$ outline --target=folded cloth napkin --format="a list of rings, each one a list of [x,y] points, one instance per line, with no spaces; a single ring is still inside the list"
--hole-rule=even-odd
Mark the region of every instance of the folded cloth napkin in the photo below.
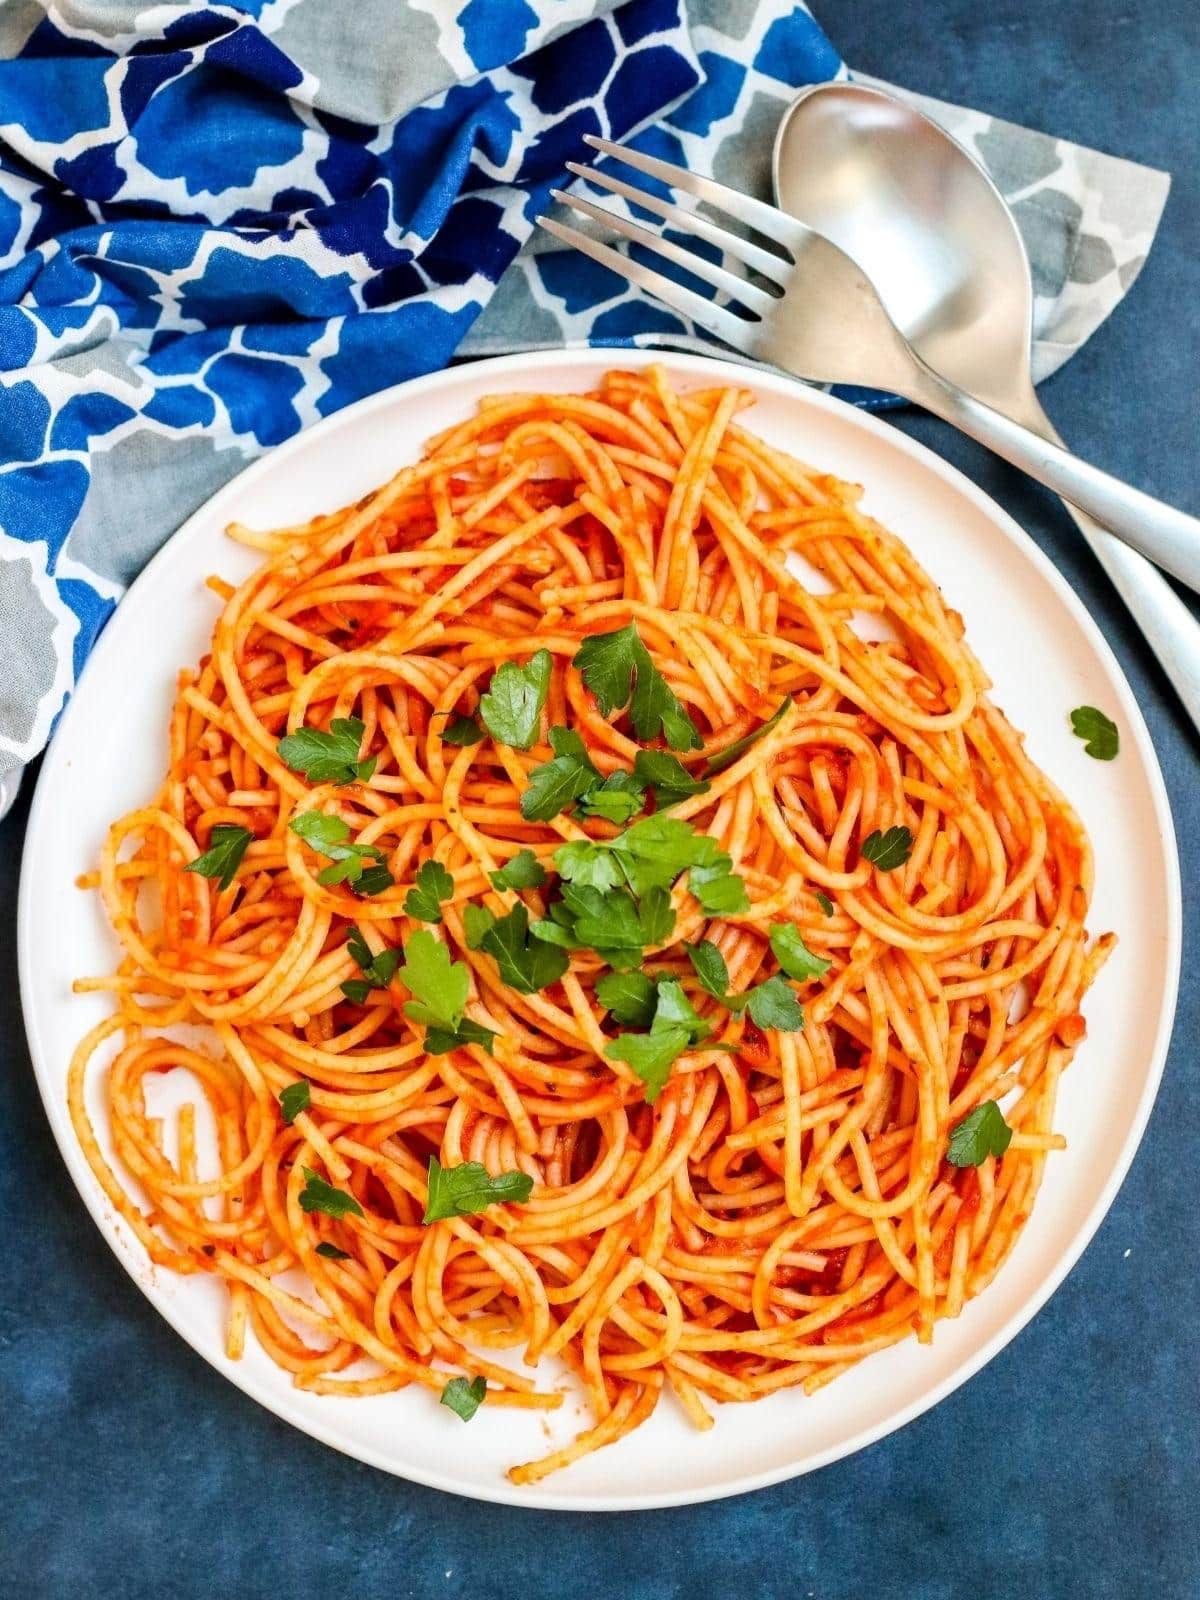
[[[588,132],[602,133],[765,196],[774,126],[796,89],[847,70],[809,11],[789,0],[361,0],[232,0],[203,7],[124,0],[3,0],[0,24],[0,790],[43,746],[90,649],[128,582],[185,517],[258,453],[357,398],[465,355],[570,343],[708,345],[702,335],[575,252],[530,247],[534,221]],[[1012,202],[1032,255],[1038,292],[1038,372],[1050,371],[1091,333],[1133,281],[1154,235],[1168,181],[1161,175],[957,108],[922,101],[977,152]]]

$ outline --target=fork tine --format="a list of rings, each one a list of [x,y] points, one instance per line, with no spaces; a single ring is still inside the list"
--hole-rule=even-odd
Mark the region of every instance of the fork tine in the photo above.
[[[584,142],[607,156],[715,206],[769,238],[789,248],[788,240],[808,231],[803,225],[776,208],[701,175],[594,135],[584,135]]]
[[[602,188],[646,209],[683,230],[691,232],[705,239],[769,279],[776,282],[790,270],[790,263],[782,257],[760,247],[703,217],[664,200],[649,192],[593,167],[568,160],[567,170],[594,186]]]
[[[698,278],[733,296],[761,315],[769,313],[778,303],[777,298],[744,279],[640,225],[629,221],[583,197],[552,189],[551,194],[554,199],[603,224],[621,236],[638,243],[677,263]]]
[[[758,324],[746,322],[675,281],[624,256],[610,246],[595,240],[575,228],[542,215],[537,220],[542,228],[660,300],[673,310],[697,323],[745,354],[751,355]]]

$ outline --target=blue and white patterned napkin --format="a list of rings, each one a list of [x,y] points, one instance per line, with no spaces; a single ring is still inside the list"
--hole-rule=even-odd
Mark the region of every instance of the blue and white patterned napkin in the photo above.
[[[257,454],[355,399],[461,356],[580,342],[694,344],[696,332],[578,254],[528,245],[535,220],[589,131],[607,135],[765,196],[774,126],[796,89],[846,70],[808,10],[788,0],[236,0],[202,7],[117,0],[0,0],[0,813],[16,772],[42,748],[97,634],[139,568],[191,511]],[[1155,173],[953,107],[921,102],[978,152],[1012,202],[1033,258],[1038,294],[1038,373],[1050,371],[1091,333],[1133,281],[1154,236],[1168,181]]]

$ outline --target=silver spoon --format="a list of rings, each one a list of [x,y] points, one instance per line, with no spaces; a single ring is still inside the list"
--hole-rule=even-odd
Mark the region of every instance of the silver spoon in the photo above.
[[[1033,297],[1030,267],[1021,236],[1002,196],[977,162],[940,127],[908,104],[868,85],[834,83],[803,90],[781,121],[774,149],[774,188],[778,206],[838,244],[865,272],[897,326],[928,365],[968,393],[1050,441],[1062,443],[1036,396],[1030,369]],[[1193,721],[1200,730],[1200,623],[1152,563],[1068,504],[1067,508],[1150,644]]]

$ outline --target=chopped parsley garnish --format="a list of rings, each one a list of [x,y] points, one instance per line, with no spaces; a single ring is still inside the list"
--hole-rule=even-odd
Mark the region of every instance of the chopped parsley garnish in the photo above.
[[[365,732],[365,724],[359,718],[337,718],[332,720],[328,731],[303,726],[282,738],[276,746],[277,752],[289,768],[302,773],[313,783],[331,782],[337,785],[368,781],[376,768],[377,756],[360,761],[358,755]]]
[[[487,736],[474,718],[465,715],[457,714],[449,721],[441,734],[442,742],[456,747],[468,747],[479,743]]]
[[[365,1004],[370,991],[386,989],[396,971],[401,959],[401,951],[397,949],[384,949],[374,956],[356,924],[348,926],[346,947],[362,973],[362,978],[345,980],[341,986],[342,993],[355,1004]]]
[[[831,962],[827,959],[819,957],[809,950],[794,925],[772,923],[769,929],[769,939],[771,948],[782,969],[788,976],[801,981],[822,976],[830,968]]]
[[[724,770],[731,765],[779,723],[793,702],[792,696],[788,695],[769,719],[748,734],[708,758],[705,767],[706,774],[710,777]]]
[[[549,821],[573,802],[601,784],[600,774],[588,756],[585,745],[577,732],[557,725],[549,730],[548,740],[555,753],[555,758],[532,769],[528,788],[521,794],[520,807],[522,816],[529,821]]]
[[[718,852],[712,861],[694,866],[690,870],[688,880],[689,889],[709,916],[727,916],[749,911],[750,904],[743,879],[732,871],[732,860],[725,852]]]
[[[317,874],[317,882],[328,887],[345,881],[359,894],[375,894],[391,886],[395,880],[384,865],[368,866],[368,862],[383,863],[386,859],[386,852],[378,847],[351,841],[351,828],[339,817],[314,811],[301,814],[291,821],[289,828],[317,852],[329,858],[333,864]]]
[[[718,948],[708,940],[694,945],[685,943],[684,948],[703,988],[724,1006],[735,1013],[747,1010],[751,1018],[760,1029],[774,1029],[780,1031],[798,1031],[804,1027],[803,1012],[794,992],[781,976],[774,975],[745,993],[730,994],[728,968]]]
[[[450,1409],[465,1422],[470,1421],[485,1399],[487,1390],[485,1377],[481,1376],[469,1380],[461,1375],[449,1380],[443,1389],[439,1403]]]
[[[439,1055],[467,1043],[479,1044],[490,1052],[495,1032],[463,1016],[469,990],[469,970],[464,962],[452,962],[445,944],[426,929],[419,929],[411,936],[404,948],[404,963],[396,974],[415,998],[404,1004],[405,1016],[426,1028],[425,1047],[429,1054]]]
[[[753,1022],[762,1030],[801,1031],[804,1025],[803,1011],[792,988],[777,974],[749,991],[746,997],[746,1008]]]
[[[606,973],[597,982],[595,990],[598,1000],[619,1024],[634,1027],[648,1027],[654,1018],[657,1001],[657,989],[654,981],[640,971]]]
[[[1003,1156],[1011,1141],[1013,1131],[1007,1123],[999,1106],[995,1101],[986,1101],[977,1106],[951,1131],[946,1160],[957,1167],[978,1166],[989,1156]]]
[[[913,845],[913,836],[907,826],[892,826],[883,834],[878,830],[872,831],[862,843],[860,852],[862,857],[872,863],[882,872],[889,872],[903,865],[908,861]]]
[[[623,878],[636,895],[656,886],[670,888],[683,871],[698,868],[718,870],[701,874],[700,885],[708,899],[735,898],[734,894],[718,880],[731,876],[731,862],[713,838],[694,829],[691,823],[662,814],[640,820],[609,841],[574,841],[555,850],[555,866],[565,880],[598,887],[612,887]],[[689,885],[704,905],[693,879]]]
[[[727,998],[730,980],[727,965],[721,952],[711,941],[703,940],[695,944],[684,942],[684,948],[702,987],[711,995],[724,1003]]]
[[[653,1105],[666,1084],[674,1061],[689,1048],[690,1038],[686,1029],[678,1026],[665,1026],[657,1031],[652,1027],[649,1033],[622,1033],[608,1043],[604,1051],[607,1058],[624,1062],[645,1085],[645,1101]]]
[[[350,1253],[345,1251],[328,1241],[322,1241],[315,1246],[315,1254],[331,1260],[347,1260],[351,1259]]]
[[[467,947],[472,950],[479,950],[483,937],[496,921],[495,914],[486,907],[469,901],[463,909],[464,930]]]
[[[535,742],[539,731],[541,715],[546,703],[552,672],[553,660],[550,652],[544,649],[536,652],[524,667],[510,661],[503,663],[493,676],[488,691],[481,697],[479,709],[483,723],[497,742],[519,749],[529,749]]]
[[[635,756],[633,778],[655,794],[657,807],[661,810],[683,799],[708,792],[710,786],[705,780],[694,778],[677,758],[667,752],[640,749]]]
[[[508,862],[505,866],[489,875],[492,885],[498,890],[515,890],[540,887],[546,882],[546,873],[531,849],[521,848]]]
[[[405,914],[417,920],[437,924],[442,922],[441,903],[452,896],[454,891],[454,879],[441,863],[428,858],[418,870],[414,886],[407,893],[403,907]]]
[[[254,837],[250,831],[238,825],[217,824],[211,829],[209,848],[186,866],[186,870],[218,881],[218,888],[223,891],[230,886],[247,847]]]
[[[618,769],[578,798],[578,812],[585,816],[598,816],[618,826],[624,825],[643,808],[645,801],[645,788],[632,773]]]
[[[291,1125],[299,1114],[308,1109],[310,1102],[310,1083],[303,1078],[286,1086],[278,1096],[283,1123]]]
[[[562,899],[551,904],[548,917],[533,924],[534,939],[565,951],[591,947],[614,967],[627,968],[639,965],[645,946],[665,943],[674,927],[675,915],[667,889],[655,885],[637,900],[626,888],[599,889],[569,882],[563,886]]]
[[[481,929],[477,947],[493,957],[503,982],[523,994],[532,994],[548,987],[562,977],[569,964],[569,956],[564,949],[530,936],[528,911],[523,903],[518,902],[505,917],[494,917],[486,929]]]
[[[493,1204],[507,1202],[523,1203],[528,1200],[533,1187],[533,1178],[518,1171],[509,1171],[493,1177],[480,1162],[467,1162],[455,1167],[443,1168],[436,1156],[430,1156],[428,1172],[428,1199],[423,1221],[426,1225],[441,1219],[478,1213]]]
[[[710,1025],[697,1013],[682,986],[677,980],[661,977],[653,987],[653,1009],[648,1032],[622,1032],[605,1047],[606,1058],[624,1062],[644,1082],[646,1103],[653,1104],[667,1082],[671,1067],[681,1054],[705,1041],[711,1032]],[[631,990],[626,1011],[630,1023],[645,1017],[648,1007],[644,995],[638,1007],[638,1017],[632,1016],[634,995]],[[613,1009],[618,1021],[626,1020]],[[708,1048],[727,1049],[723,1044]]]
[[[364,1216],[363,1208],[353,1195],[332,1186],[309,1167],[304,1167],[305,1185],[299,1196],[300,1207],[307,1213],[319,1212],[340,1220],[349,1214]]]
[[[639,740],[647,744],[661,733],[672,750],[701,749],[703,742],[695,725],[656,667],[634,624],[617,631],[585,638],[573,660],[604,717],[628,705],[632,724]]]
[[[1095,759],[1108,761],[1115,758],[1119,750],[1119,732],[1116,724],[1103,712],[1096,707],[1084,705],[1072,710],[1069,717],[1074,735],[1085,741],[1085,753]]]
[[[835,906],[831,899],[823,891],[817,890],[815,893],[815,898],[820,908],[825,916],[832,916],[835,912]]]

